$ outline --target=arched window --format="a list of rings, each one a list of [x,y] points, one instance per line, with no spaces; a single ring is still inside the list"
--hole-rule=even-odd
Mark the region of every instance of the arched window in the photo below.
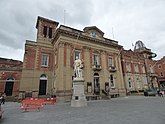
[[[7,81],[14,81],[14,78],[13,77],[9,77],[8,79],[7,77]]]
[[[94,73],[94,94],[99,95],[100,93],[100,87],[99,78],[99,74],[98,73]]]
[[[42,74],[40,77],[40,80],[47,80],[47,75],[46,74]]]
[[[94,77],[99,77],[99,74],[98,73],[94,73]]]

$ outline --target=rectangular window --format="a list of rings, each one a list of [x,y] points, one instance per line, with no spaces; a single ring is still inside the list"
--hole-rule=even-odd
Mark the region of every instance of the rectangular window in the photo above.
[[[112,57],[109,57],[108,59],[108,63],[109,67],[113,66],[113,64]]]
[[[95,65],[99,65],[99,56],[97,55],[93,55],[93,64]]]
[[[109,92],[109,82],[105,82],[105,91],[108,92]]]
[[[139,78],[136,78],[137,88],[140,89],[140,82]]]
[[[128,88],[132,88],[131,78],[128,78]]]
[[[150,66],[150,73],[154,73],[153,68],[153,67],[150,63],[149,68]]]
[[[142,65],[142,73],[145,73],[145,67],[146,66]]]
[[[96,32],[94,30],[92,33],[92,37],[95,38],[96,38]]]
[[[143,77],[143,83],[145,84],[149,84],[147,82],[147,78],[145,77]]]
[[[127,72],[131,72],[130,63],[126,63],[126,70]]]
[[[91,82],[87,82],[87,91],[88,93],[92,93],[92,83]]]
[[[81,59],[81,52],[79,50],[75,50],[74,55],[74,60],[76,60],[76,58]]]
[[[134,64],[134,68],[136,73],[138,73],[139,72],[138,65],[136,64]]]
[[[44,26],[43,32],[43,36],[46,37],[47,35],[47,26]]]
[[[110,80],[109,78],[110,83],[110,87],[113,88],[115,88],[115,83],[113,75],[110,75]]]
[[[42,57],[42,66],[48,66],[48,62],[49,56],[45,54],[43,54]]]
[[[52,38],[52,28],[49,28],[49,38]]]

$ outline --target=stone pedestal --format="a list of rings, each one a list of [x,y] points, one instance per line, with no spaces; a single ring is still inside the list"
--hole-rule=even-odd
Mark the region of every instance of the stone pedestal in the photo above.
[[[73,83],[73,93],[71,103],[71,107],[80,107],[87,106],[87,102],[84,92],[84,79],[82,78],[74,78]]]

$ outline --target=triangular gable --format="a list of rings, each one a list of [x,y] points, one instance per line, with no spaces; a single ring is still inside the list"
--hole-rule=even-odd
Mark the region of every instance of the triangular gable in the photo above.
[[[85,32],[90,32],[91,30],[94,31],[98,32],[103,38],[104,33],[105,32],[103,32],[98,28],[95,26],[89,26],[91,27],[86,27],[82,30]]]

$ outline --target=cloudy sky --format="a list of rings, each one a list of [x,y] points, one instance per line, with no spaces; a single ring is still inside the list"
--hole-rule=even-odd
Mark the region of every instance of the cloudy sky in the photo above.
[[[28,38],[28,40],[36,40],[36,31],[35,27],[37,16],[41,16],[57,21],[61,24],[64,24],[71,27],[76,28],[80,30],[87,26],[96,26],[105,33],[105,37],[116,40],[126,49],[133,49],[132,43],[135,44],[135,42],[139,40],[143,41],[146,47],[149,48],[158,55],[156,59],[159,59],[165,56],[165,0],[0,0],[0,57],[3,57],[11,59],[23,60],[24,48],[25,42]]]

